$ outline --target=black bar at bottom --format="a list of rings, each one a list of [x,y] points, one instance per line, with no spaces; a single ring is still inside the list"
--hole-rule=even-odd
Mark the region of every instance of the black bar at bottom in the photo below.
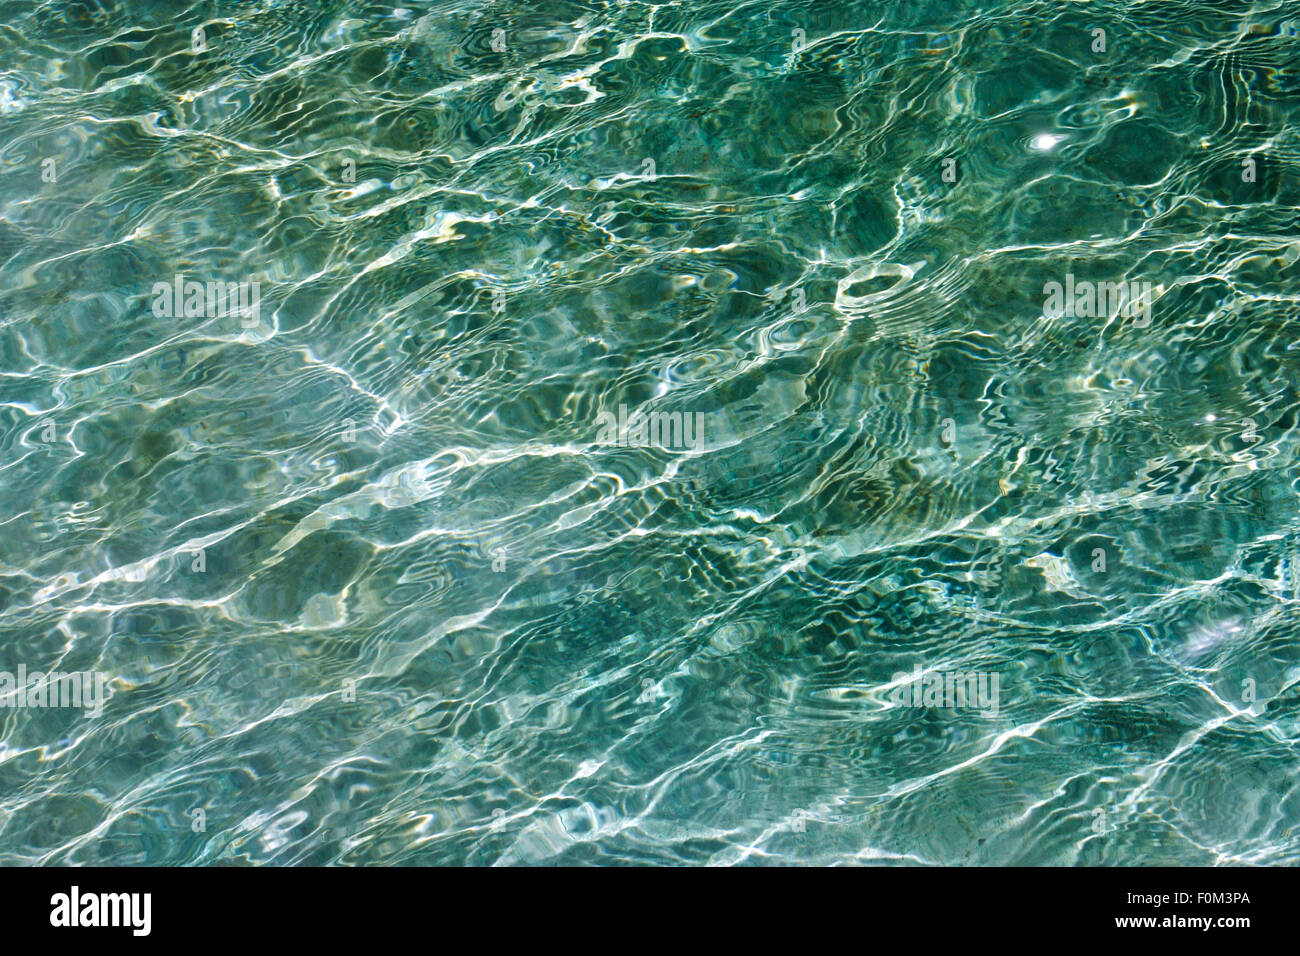
[[[972,941],[982,933],[1057,933],[1037,940],[1169,940],[1182,944],[1194,935],[1217,946],[1278,936],[1287,929],[1294,874],[1286,869],[1234,868],[1066,869],[1062,868],[950,869],[898,868],[784,869],[596,869],[273,868],[41,868],[0,870],[0,893],[10,945],[30,936],[114,939],[126,945],[182,942],[347,946],[403,939],[477,941],[493,949],[512,942],[567,944],[636,939],[649,943],[762,940],[774,929],[864,934]]]

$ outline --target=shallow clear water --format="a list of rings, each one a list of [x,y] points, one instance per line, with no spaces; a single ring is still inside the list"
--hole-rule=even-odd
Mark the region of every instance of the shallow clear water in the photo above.
[[[6,3],[0,68],[0,670],[96,672],[112,693],[98,716],[72,706],[0,708],[0,863],[694,863],[1187,864],[1300,862],[1297,443],[1300,393],[1300,2],[698,3],[24,2]],[[620,428],[620,410],[684,414],[693,434]],[[185,281],[235,283],[247,312],[187,289]],[[1125,298],[1089,307],[1083,284],[1124,282]]]

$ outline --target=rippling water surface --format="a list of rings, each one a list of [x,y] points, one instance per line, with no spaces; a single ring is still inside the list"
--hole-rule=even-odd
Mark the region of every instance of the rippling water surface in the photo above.
[[[0,709],[0,863],[554,864],[1187,864],[1300,862],[1297,446],[1300,436],[1300,2],[483,2],[13,2],[6,3],[0,45],[0,670],[102,674],[110,695],[99,715],[75,706]],[[1124,283],[1124,298],[1089,306],[1093,283]],[[184,283],[232,283],[226,303]]]

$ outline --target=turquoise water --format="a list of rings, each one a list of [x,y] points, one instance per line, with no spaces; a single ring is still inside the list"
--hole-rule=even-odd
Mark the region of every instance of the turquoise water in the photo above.
[[[21,2],[6,3],[0,69],[0,670],[101,674],[110,694],[100,713],[70,705],[0,708],[0,862],[8,864],[1275,864],[1300,862],[1297,445],[1300,441],[1300,2],[561,3]]]

